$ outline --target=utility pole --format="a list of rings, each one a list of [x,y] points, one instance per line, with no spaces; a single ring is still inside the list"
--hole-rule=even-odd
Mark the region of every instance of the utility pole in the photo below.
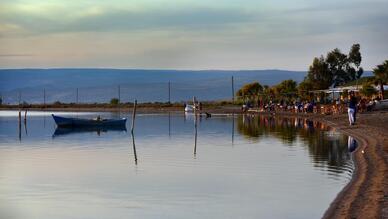
[[[21,91],[19,90],[18,101],[19,107],[21,104]]]
[[[234,89],[234,78],[232,75],[231,79],[232,87],[232,101],[234,104],[235,98],[234,94],[235,96]]]
[[[168,85],[168,102],[170,105],[171,101],[171,83],[169,80]]]
[[[43,93],[43,102],[45,108],[46,105],[46,92],[44,88]]]
[[[120,105],[121,101],[121,92],[120,85],[118,85],[118,102]]]
[[[78,88],[76,88],[76,103],[78,106],[79,101],[78,103],[79,98],[78,100],[79,96]]]

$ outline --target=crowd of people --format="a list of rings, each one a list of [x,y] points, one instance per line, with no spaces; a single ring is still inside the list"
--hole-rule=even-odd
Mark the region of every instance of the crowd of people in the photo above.
[[[356,121],[356,116],[358,112],[364,112],[371,111],[380,99],[378,98],[372,99],[368,99],[363,97],[357,96],[354,92],[350,92],[348,96],[331,100],[330,103],[321,103],[317,101],[297,101],[289,102],[282,100],[277,102],[273,101],[266,102],[262,101],[258,101],[257,107],[258,112],[282,112],[305,113],[337,114],[348,113],[349,117],[349,124],[354,125]],[[247,112],[251,110],[255,110],[253,103],[248,101],[242,107],[243,112]]]

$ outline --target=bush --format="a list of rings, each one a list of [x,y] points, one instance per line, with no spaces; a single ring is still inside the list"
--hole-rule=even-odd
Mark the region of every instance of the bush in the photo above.
[[[110,100],[110,104],[114,105],[118,105],[119,103],[119,99],[117,98],[113,98]]]

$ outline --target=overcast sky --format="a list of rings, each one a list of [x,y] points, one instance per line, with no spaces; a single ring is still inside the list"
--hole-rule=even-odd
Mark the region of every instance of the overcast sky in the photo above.
[[[269,1],[239,0],[219,0],[215,1],[203,0],[139,0],[135,1],[107,0],[0,0],[0,68],[48,67],[94,67],[168,69],[272,69],[307,70],[314,57],[324,54],[338,46],[346,54],[353,43],[360,43],[363,57],[362,66],[368,70],[388,58],[388,0],[327,0],[323,1],[313,0],[273,0]]]

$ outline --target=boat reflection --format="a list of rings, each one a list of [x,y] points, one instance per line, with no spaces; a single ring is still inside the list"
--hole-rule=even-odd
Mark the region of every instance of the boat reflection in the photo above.
[[[127,131],[126,127],[85,127],[81,128],[73,127],[57,127],[55,131],[52,136],[55,137],[69,135],[73,134],[86,133],[91,133],[95,132],[99,137],[101,134],[101,133],[112,132],[112,131],[116,132],[120,132]]]

